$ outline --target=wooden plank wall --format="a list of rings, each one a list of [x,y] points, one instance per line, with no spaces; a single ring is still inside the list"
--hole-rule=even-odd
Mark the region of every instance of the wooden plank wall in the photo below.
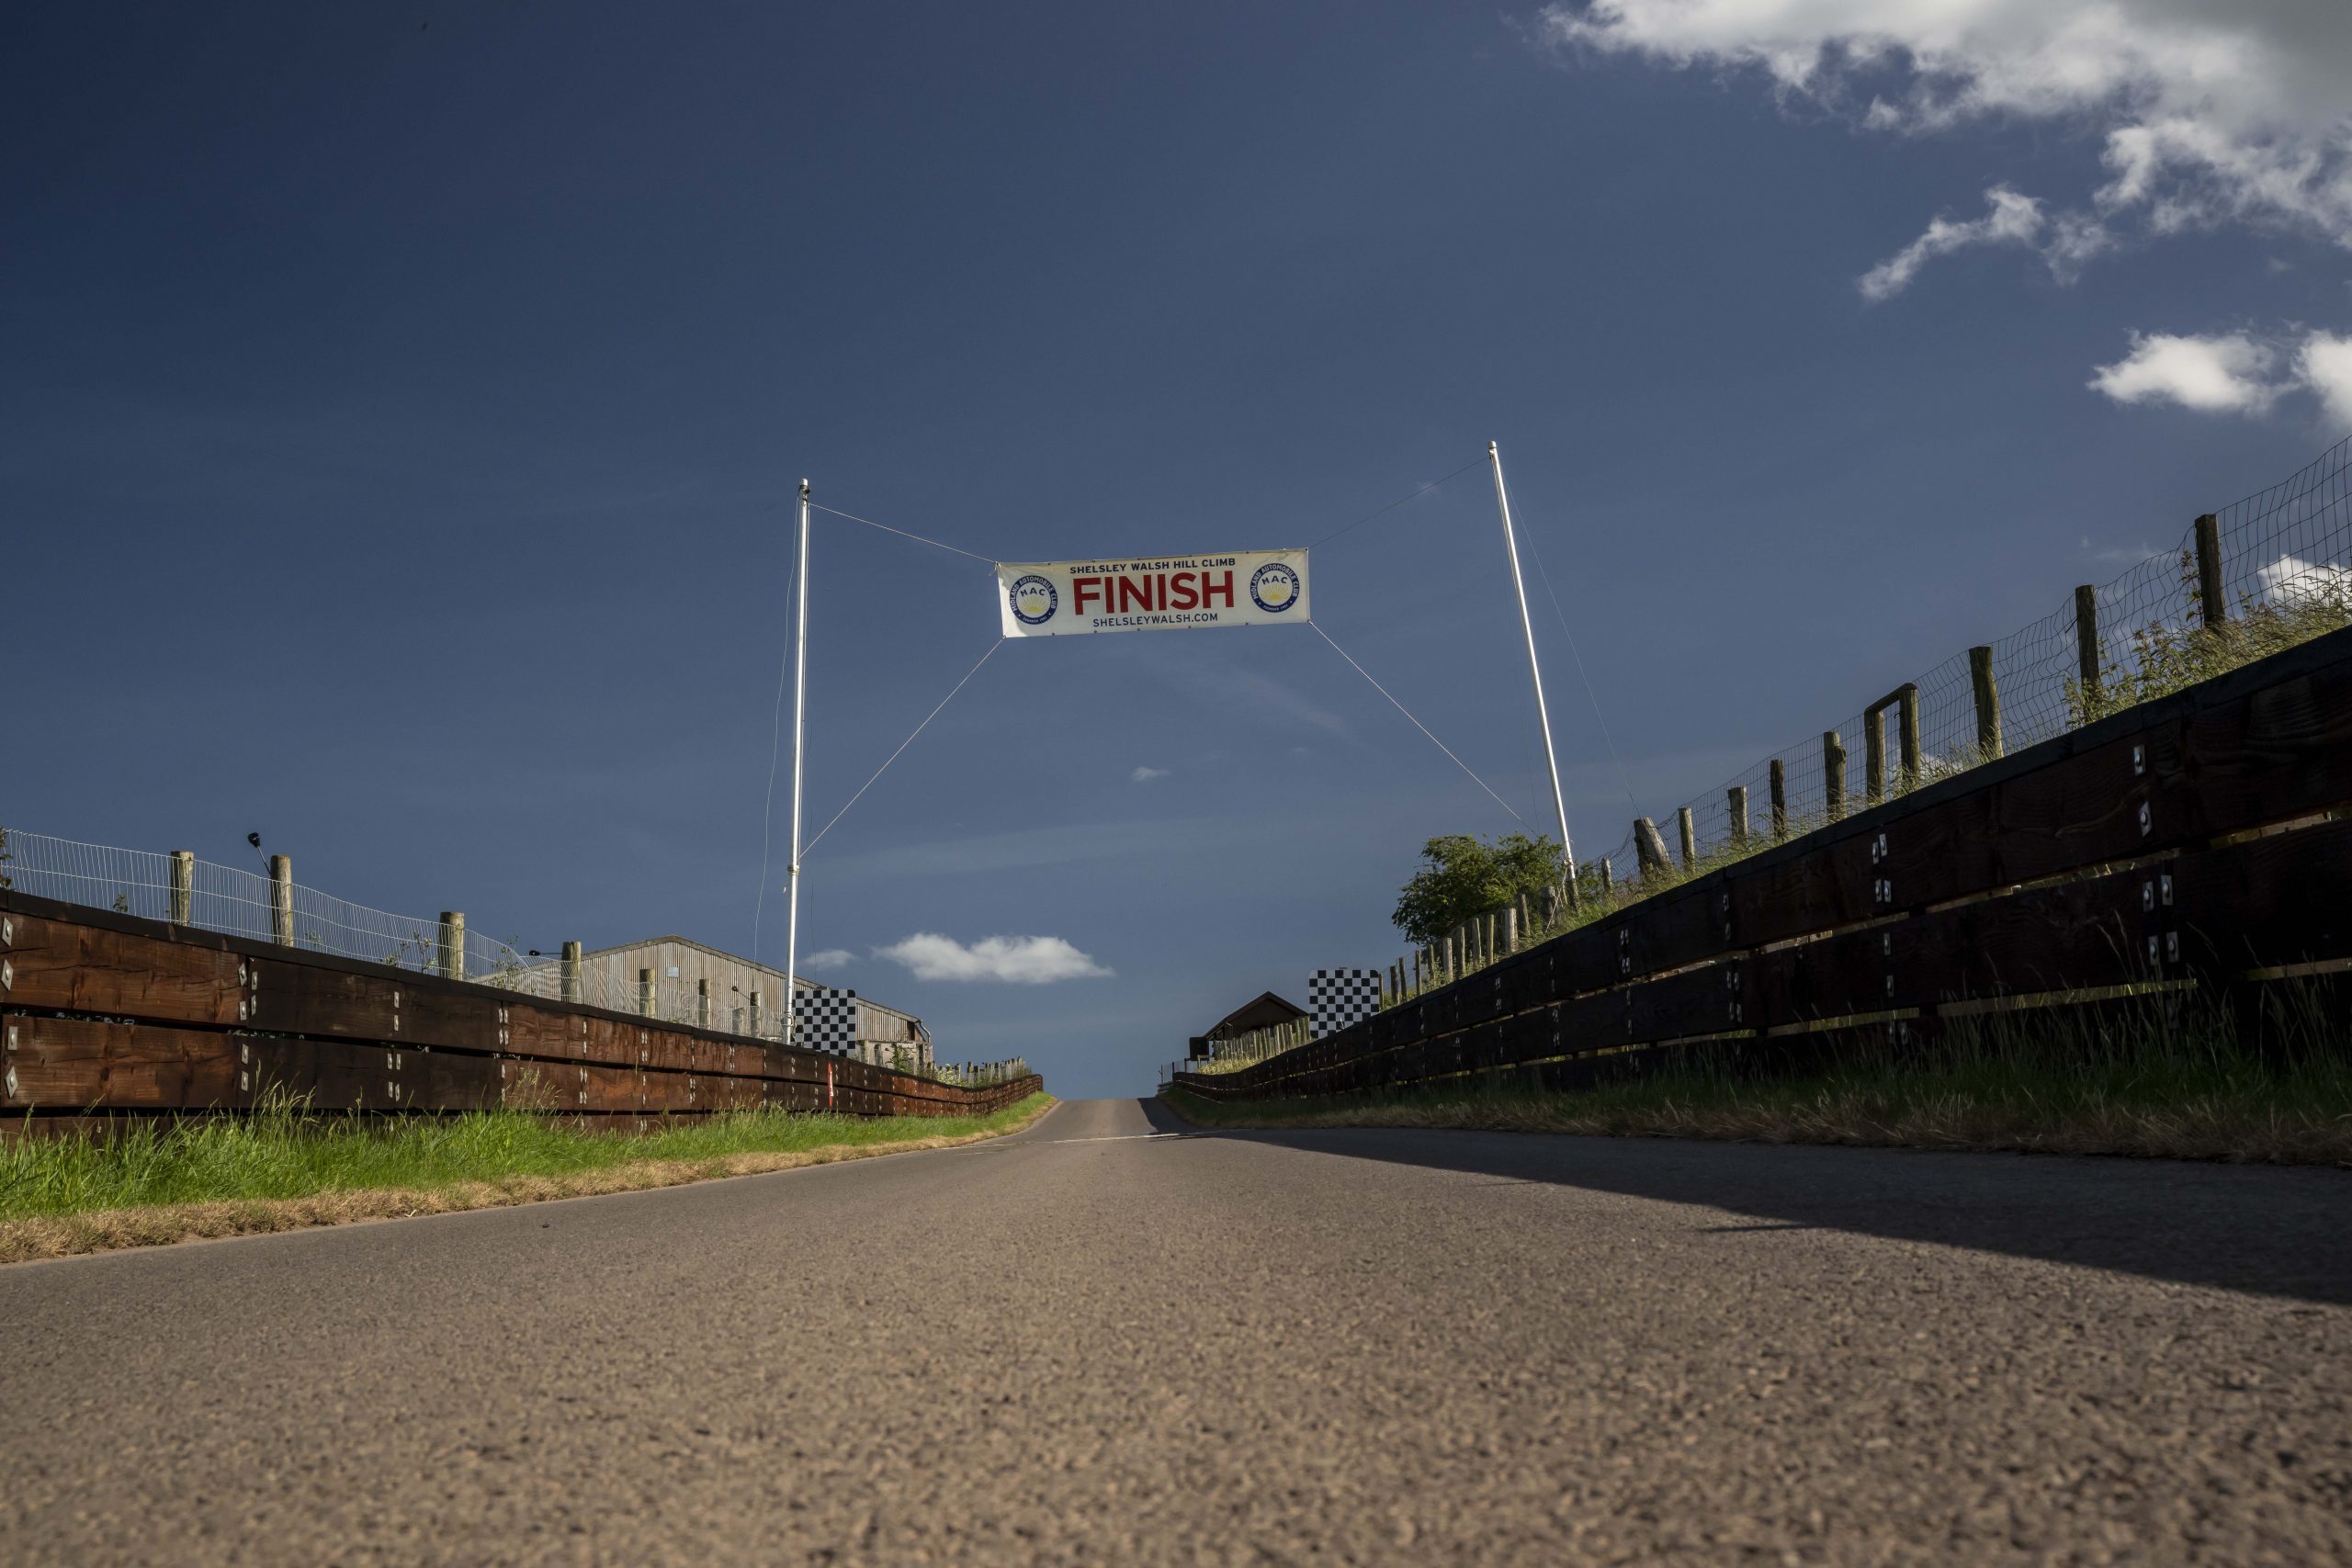
[[[1224,1100],[1355,1094],[1518,1068],[1556,1087],[1583,1087],[1632,1058],[1703,1041],[1791,1054],[1826,1035],[1897,1044],[1932,1036],[1951,1015],[1989,1002],[2060,1004],[2109,987],[2188,981],[2245,992],[2286,970],[2352,960],[2352,629],[2335,634],[1860,813],[1645,900],[1336,1033],[1232,1074],[1175,1074],[1179,1087]]]
[[[518,996],[510,991],[0,891],[0,1100],[19,1133],[44,1131],[23,1118],[82,1117],[93,1110],[135,1113],[250,1109],[274,1091],[307,1095],[314,1109],[368,1112],[456,1111],[499,1107],[636,1122],[759,1106],[873,1116],[980,1114],[1015,1102],[1043,1087],[1036,1076],[981,1089],[947,1085],[865,1064],[613,1011]]]

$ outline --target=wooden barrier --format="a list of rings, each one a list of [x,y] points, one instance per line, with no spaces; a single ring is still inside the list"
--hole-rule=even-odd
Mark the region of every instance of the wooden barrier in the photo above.
[[[2121,987],[2188,981],[2235,987],[2352,959],[2352,631],[2346,629],[1873,807],[1670,889],[1331,1035],[1231,1074],[1175,1074],[1176,1085],[1220,1100],[1308,1097],[1391,1089],[1501,1068],[1535,1066],[1563,1087],[1590,1082],[1607,1059],[1701,1043],[1773,1046],[1810,1036],[1898,1043],[1933,1032],[1948,1010],[1990,1000],[2062,1002]]]
[[[503,1107],[594,1119],[695,1115],[762,1106],[872,1116],[983,1114],[1013,1103],[1043,1087],[1035,1076],[976,1089],[946,1084],[866,1063],[639,1017],[0,890],[0,1107],[42,1118],[101,1110],[137,1112],[247,1109],[274,1094],[303,1095],[314,1109],[369,1112],[457,1111]]]

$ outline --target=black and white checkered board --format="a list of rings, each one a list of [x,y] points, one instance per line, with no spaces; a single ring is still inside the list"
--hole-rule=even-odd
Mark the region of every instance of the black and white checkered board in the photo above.
[[[854,1055],[859,1034],[859,1010],[854,991],[827,987],[796,988],[793,998],[795,1011],[795,1044],[841,1056]]]
[[[1311,976],[1309,989],[1313,1036],[1320,1039],[1372,1016],[1377,1010],[1382,983],[1380,972],[1369,969],[1319,969]]]

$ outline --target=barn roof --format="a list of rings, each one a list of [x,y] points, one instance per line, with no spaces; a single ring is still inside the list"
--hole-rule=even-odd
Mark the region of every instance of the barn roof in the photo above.
[[[1306,1015],[1306,1010],[1268,990],[1228,1014],[1207,1031],[1206,1038],[1225,1039],[1254,1030],[1275,1026]]]

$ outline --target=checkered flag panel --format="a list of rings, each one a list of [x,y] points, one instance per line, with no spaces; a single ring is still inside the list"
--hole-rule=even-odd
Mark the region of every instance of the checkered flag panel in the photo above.
[[[1311,976],[1309,989],[1313,1036],[1320,1039],[1372,1016],[1378,1009],[1382,978],[1375,969],[1319,969]]]
[[[859,1033],[859,1010],[854,991],[827,987],[807,987],[794,991],[795,1043],[802,1047],[841,1056],[854,1055]]]

